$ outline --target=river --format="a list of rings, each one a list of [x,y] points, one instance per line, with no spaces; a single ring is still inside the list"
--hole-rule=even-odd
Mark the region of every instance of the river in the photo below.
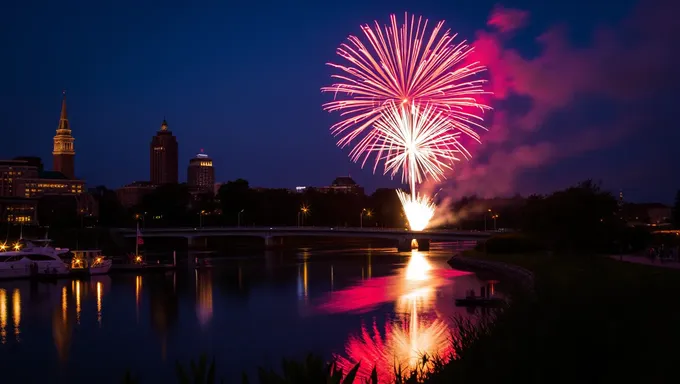
[[[186,363],[204,353],[216,357],[218,377],[239,382],[244,371],[254,378],[257,366],[279,369],[283,357],[301,359],[311,351],[329,359],[335,355],[341,367],[350,367],[357,361],[376,360],[380,378],[392,376],[391,365],[395,358],[405,366],[412,365],[422,353],[445,354],[450,352],[449,338],[453,315],[467,315],[466,309],[454,307],[454,299],[469,289],[479,289],[481,283],[474,274],[453,270],[445,263],[453,251],[445,249],[398,254],[391,250],[364,250],[338,252],[305,250],[284,254],[267,252],[264,256],[214,259],[212,268],[197,270],[184,266],[173,272],[145,274],[114,274],[83,280],[60,280],[55,283],[32,283],[28,281],[0,281],[0,383],[121,383],[127,369],[143,383],[175,382],[175,361]],[[364,364],[359,375],[367,375],[373,365]]]

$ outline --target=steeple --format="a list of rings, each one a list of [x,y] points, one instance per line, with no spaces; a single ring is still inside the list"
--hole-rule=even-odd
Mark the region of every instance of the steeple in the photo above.
[[[165,118],[164,118],[162,123],[161,125],[161,129],[159,130],[163,131],[167,131],[168,129],[168,124]]]
[[[74,179],[74,158],[75,154],[74,139],[72,135],[68,118],[67,111],[65,91],[63,91],[61,110],[59,122],[53,141],[53,170],[63,173],[68,179]]]
[[[64,89],[63,93],[61,111],[59,123],[57,130],[66,130],[70,131],[70,125],[68,120],[67,111],[66,96],[66,92]]]

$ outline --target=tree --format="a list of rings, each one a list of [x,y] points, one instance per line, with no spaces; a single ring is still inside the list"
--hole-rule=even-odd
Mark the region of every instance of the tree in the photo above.
[[[672,220],[675,227],[678,228],[680,227],[680,191],[679,189],[676,193],[674,204],[672,211]]]
[[[146,226],[155,225],[185,225],[190,222],[190,211],[191,197],[187,184],[166,184],[158,187],[152,192],[144,197],[140,206],[136,208],[137,213],[145,215],[145,220],[151,218],[151,221],[146,221]]]

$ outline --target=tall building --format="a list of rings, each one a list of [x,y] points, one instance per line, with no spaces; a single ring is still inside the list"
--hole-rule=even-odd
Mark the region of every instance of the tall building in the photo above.
[[[61,112],[58,126],[53,141],[53,170],[61,173],[69,179],[75,179],[74,159],[75,155],[74,140],[71,131],[67,114],[66,99],[65,92],[64,92],[62,101]]]
[[[215,181],[213,162],[208,155],[204,153],[201,148],[201,152],[189,161],[189,165],[187,171],[187,182],[190,187],[196,190],[208,192],[214,191]]]
[[[160,129],[152,139],[150,147],[150,184],[159,185],[174,183],[178,183],[178,144],[176,138],[168,128],[167,122],[164,119]]]

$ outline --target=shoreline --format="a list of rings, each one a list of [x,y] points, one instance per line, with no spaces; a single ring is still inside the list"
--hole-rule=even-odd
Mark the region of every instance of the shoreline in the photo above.
[[[533,273],[526,269],[515,265],[497,261],[493,261],[464,256],[460,252],[456,252],[446,263],[453,268],[465,270],[472,272],[489,272],[507,278],[507,281],[501,281],[501,284],[506,283],[512,286],[516,286],[534,299],[535,293],[535,282]]]

